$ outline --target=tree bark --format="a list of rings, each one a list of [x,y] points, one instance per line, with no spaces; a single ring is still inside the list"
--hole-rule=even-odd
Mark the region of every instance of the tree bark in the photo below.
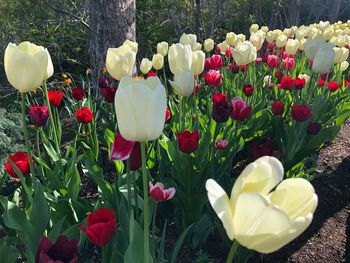
[[[89,26],[90,24],[89,33],[89,54],[92,73],[93,83],[96,83],[98,75],[99,69],[105,67],[105,59],[108,47],[119,47],[126,39],[135,40],[136,34],[136,0],[90,0],[90,5],[89,9],[90,17]]]
[[[335,0],[333,1],[332,2],[332,3],[330,7],[329,20],[332,23],[336,22],[336,21],[338,18],[339,13],[341,4],[342,1],[340,0]]]
[[[195,0],[195,34],[196,34],[199,41],[201,40],[201,29],[201,1],[199,0]]]

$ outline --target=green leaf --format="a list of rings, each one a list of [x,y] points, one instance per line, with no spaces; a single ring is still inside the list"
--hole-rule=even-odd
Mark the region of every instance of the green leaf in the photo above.
[[[44,193],[42,187],[40,183],[34,181],[34,192],[35,194],[33,200],[32,209],[30,215],[30,223],[32,224],[35,235],[39,237],[42,236],[42,235],[48,224],[50,215],[49,214],[49,209],[47,200],[45,198]]]
[[[66,218],[66,216],[63,217],[63,218],[58,221],[58,222],[54,224],[48,235],[49,240],[54,243],[58,237],[60,235],[62,226]]]
[[[1,262],[7,263],[11,263],[16,262],[16,260],[18,257],[20,253],[15,248],[8,246],[6,237],[2,239],[0,239],[0,248]]]
[[[183,242],[185,239],[190,229],[192,228],[193,224],[189,226],[183,231],[183,232],[180,236],[176,243],[174,248],[172,252],[168,262],[170,263],[174,263],[176,262],[176,258],[181,247]]]

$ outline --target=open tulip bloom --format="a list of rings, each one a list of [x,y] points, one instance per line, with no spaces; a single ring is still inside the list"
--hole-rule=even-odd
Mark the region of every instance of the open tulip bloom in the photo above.
[[[279,249],[301,234],[310,224],[312,220],[314,212],[317,206],[318,199],[313,187],[307,180],[300,178],[294,178],[283,180],[284,169],[281,163],[274,157],[265,156],[248,165],[237,179],[232,189],[230,199],[224,190],[212,179],[207,180],[206,187],[210,203],[216,213],[222,222],[228,236],[231,240],[235,240],[247,248],[263,253],[270,253]]]

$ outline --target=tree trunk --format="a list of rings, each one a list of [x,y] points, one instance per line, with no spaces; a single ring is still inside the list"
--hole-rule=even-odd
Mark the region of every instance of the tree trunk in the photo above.
[[[195,33],[197,36],[199,42],[201,39],[201,21],[201,5],[200,0],[195,0]]]
[[[126,39],[135,40],[136,34],[136,0],[90,0],[90,19],[89,23],[90,27],[89,32],[89,51],[90,63],[92,70],[93,83],[96,83],[98,75],[99,69],[105,67],[105,59],[108,47],[119,47]]]
[[[289,27],[293,26],[297,26],[298,24],[299,16],[300,0],[293,0],[289,1],[288,9],[289,17]]]
[[[336,22],[336,21],[338,18],[339,13],[341,4],[341,0],[333,0],[330,9],[329,21],[332,23]]]

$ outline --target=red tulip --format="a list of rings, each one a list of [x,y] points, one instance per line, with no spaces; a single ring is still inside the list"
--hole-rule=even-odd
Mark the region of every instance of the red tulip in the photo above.
[[[47,237],[43,237],[40,242],[37,250],[36,255],[35,263],[78,263],[78,241],[75,239],[69,240],[64,236],[59,236],[53,245]]]
[[[91,108],[85,107],[78,109],[75,114],[76,118],[82,123],[90,123],[93,119],[93,114],[90,109]]]
[[[141,157],[141,153],[140,144],[137,142],[133,141],[129,141],[122,137],[121,134],[116,134],[112,146],[110,159],[113,161],[118,160],[126,161],[126,160],[130,158],[130,169],[132,170],[136,170],[141,167],[142,162]]]
[[[181,133],[177,133],[178,144],[179,148],[182,152],[189,153],[193,152],[197,149],[199,141],[199,135],[197,131],[189,132],[191,131],[185,131]]]
[[[72,97],[77,100],[81,100],[83,99],[85,94],[85,90],[82,88],[72,88]]]
[[[328,81],[328,88],[330,92],[333,92],[337,90],[340,86],[341,85],[337,82],[330,81],[329,83]]]
[[[288,90],[292,89],[294,85],[294,79],[290,77],[284,77],[284,75],[281,79],[279,87],[283,89]]]
[[[226,149],[228,144],[228,140],[221,139],[217,139],[215,142],[215,148],[218,150],[222,150]]]
[[[252,110],[252,106],[248,105],[247,104],[244,100],[239,97],[235,97],[235,98],[231,100],[230,105],[231,110],[232,108],[231,117],[231,118],[235,120],[242,121],[246,120],[249,116]]]
[[[155,72],[148,72],[147,77],[156,77],[157,75],[157,73]]]
[[[176,192],[175,188],[172,187],[167,189],[164,189],[164,187],[162,183],[158,182],[154,185],[150,182],[149,183],[149,193],[155,202],[161,202],[169,200],[174,196]]]
[[[263,58],[261,57],[257,57],[256,59],[256,63],[258,63],[259,64],[263,62]]]
[[[205,68],[208,69],[220,69],[223,65],[223,60],[221,56],[219,55],[213,55],[205,60]]]
[[[272,40],[272,42],[267,42],[266,49],[271,50],[273,50],[275,44]]]
[[[38,126],[45,126],[49,117],[49,112],[46,106],[30,106],[29,113],[29,119],[31,124]]]
[[[325,83],[326,82],[322,79],[321,78],[318,82],[319,87],[323,87]]]
[[[295,82],[295,87],[296,89],[300,90],[305,87],[306,82],[304,78],[297,78],[293,81]]]
[[[301,122],[303,122],[310,118],[312,115],[312,113],[311,108],[306,105],[293,104],[291,111],[292,117],[295,120]]]
[[[104,208],[100,208],[94,213],[88,214],[87,219],[87,230],[81,225],[80,230],[86,234],[90,242],[94,244],[99,246],[103,246],[107,244],[113,237],[114,233],[117,228],[117,223],[115,219],[115,215],[114,211]]]
[[[283,103],[279,101],[275,101],[274,103],[273,101],[272,108],[272,113],[275,115],[282,115],[284,111],[284,105]]]
[[[204,75],[205,80],[208,85],[217,87],[221,85],[222,83],[222,75],[219,71],[211,70]]]
[[[213,107],[212,108],[212,118],[217,122],[225,122],[229,119],[231,112],[230,107],[229,109],[228,104],[227,95],[223,93],[213,93],[212,96]]]
[[[168,122],[169,121],[171,117],[171,113],[167,105],[166,108],[165,122]]]
[[[11,177],[16,178],[20,178],[12,167],[9,160],[11,160],[16,166],[19,169],[23,176],[29,175],[30,171],[29,158],[27,154],[21,151],[17,151],[15,154],[11,155],[8,157],[8,161],[5,163],[5,167],[6,171],[10,174]]]
[[[247,84],[243,86],[243,92],[247,97],[251,96],[255,87],[254,86],[250,84]]]
[[[280,63],[279,62],[279,58],[277,56],[273,55],[268,55],[267,60],[267,66],[272,69],[275,68],[277,68],[278,67]]]
[[[102,96],[103,96],[105,101],[109,103],[115,102],[114,101],[115,94],[117,90],[117,88],[113,87],[105,87],[107,88],[102,88],[101,91]]]
[[[279,70],[275,72],[275,77],[279,79],[280,79],[284,76],[283,75],[282,71]]]
[[[48,96],[50,104],[54,106],[59,107],[61,104],[62,99],[64,95],[64,93],[63,92],[55,91],[48,91]]]
[[[101,88],[105,88],[109,86],[109,80],[106,78],[100,77],[102,78],[99,78],[98,82],[98,86]]]
[[[318,134],[318,133],[321,129],[321,124],[317,123],[312,123],[310,122],[307,127],[307,133],[311,135],[315,135]]]
[[[233,47],[227,47],[225,51],[225,56],[229,58],[232,58]]]
[[[273,152],[273,143],[271,139],[266,139],[259,143],[256,142],[252,142],[251,148],[252,152],[252,155],[255,160],[263,156],[271,156]]]
[[[286,58],[282,60],[283,66],[285,70],[289,71],[294,67],[295,63],[295,62],[294,58]]]

